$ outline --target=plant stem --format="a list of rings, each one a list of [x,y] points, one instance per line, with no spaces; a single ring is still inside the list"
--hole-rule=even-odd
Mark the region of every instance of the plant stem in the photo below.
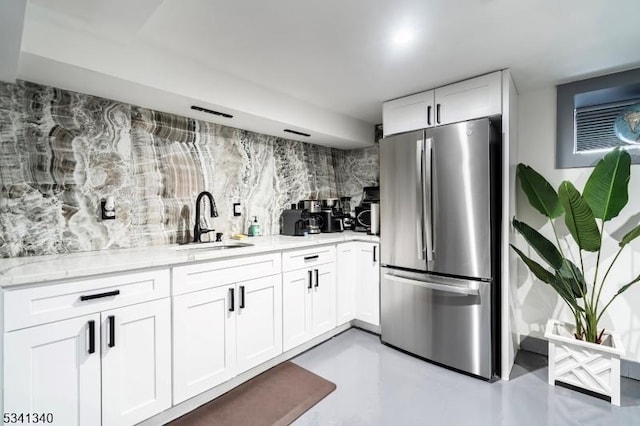
[[[597,285],[597,280],[599,267],[602,248],[602,244],[604,227],[604,218],[601,222],[600,235],[600,247],[598,251],[595,271],[593,283],[593,290],[591,296],[591,305],[594,306],[594,309],[597,310],[597,303],[594,305],[596,289]]]
[[[619,248],[619,249],[604,275],[598,289],[597,296],[595,299],[595,304],[596,310],[600,300],[601,292],[603,288],[607,278],[613,266],[617,260],[622,251],[624,247],[625,246],[623,246]],[[602,311],[606,310],[606,306]],[[595,286],[594,288],[594,294],[595,292]]]

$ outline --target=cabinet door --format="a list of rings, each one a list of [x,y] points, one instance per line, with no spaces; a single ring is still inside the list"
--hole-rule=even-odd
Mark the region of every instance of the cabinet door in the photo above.
[[[282,276],[280,274],[242,282],[237,284],[238,294],[236,328],[237,367],[237,372],[241,373],[282,353]]]
[[[167,298],[103,312],[101,316],[102,324],[102,426],[121,425],[132,425],[163,411],[171,406],[171,360],[170,299]]]
[[[379,270],[379,245],[376,243],[363,243],[358,243],[358,248],[356,252],[356,272],[357,276],[356,285],[356,317],[360,320],[367,322],[374,325],[379,325],[380,295],[379,285],[380,281]]]
[[[390,135],[434,126],[434,91],[431,90],[413,95],[389,101],[383,103],[383,132],[385,137]]]
[[[436,113],[436,126],[478,118],[501,114],[502,110],[501,81],[501,71],[492,73],[439,88],[435,90]]]
[[[235,376],[236,348],[236,311],[238,304],[237,291],[233,285],[214,288],[178,296],[173,298],[173,402],[176,404],[207,390]]]
[[[312,338],[336,327],[336,297],[335,288],[336,284],[335,269],[335,262],[316,266],[313,271],[314,285],[313,283],[312,306]]]
[[[301,269],[283,273],[283,350],[286,351],[307,341],[312,337],[312,308],[311,297],[313,281],[313,273],[312,269]]]
[[[95,314],[12,332],[4,334],[4,413],[53,413],[53,424],[87,426],[99,426],[101,422],[100,413],[101,397],[100,382],[100,316]],[[91,333],[94,340],[88,339]]]
[[[338,244],[336,267],[336,294],[337,326],[355,319],[355,281],[356,277],[355,268],[356,267],[355,258],[356,244],[352,242],[347,243]]]

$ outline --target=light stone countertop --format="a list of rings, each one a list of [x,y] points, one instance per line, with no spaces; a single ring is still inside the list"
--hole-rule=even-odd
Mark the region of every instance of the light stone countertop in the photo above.
[[[310,247],[352,241],[379,242],[379,237],[351,231],[347,231],[340,233],[328,233],[299,237],[279,235],[247,238],[238,242],[254,244],[251,246],[220,250],[208,250],[195,245],[194,249],[184,249],[176,250],[177,245],[167,246],[158,246],[124,249],[112,249],[68,254],[24,257],[0,259],[0,287],[5,288],[65,279],[71,279],[146,268],[167,267],[210,260]],[[237,242],[236,240],[224,240],[226,241]]]

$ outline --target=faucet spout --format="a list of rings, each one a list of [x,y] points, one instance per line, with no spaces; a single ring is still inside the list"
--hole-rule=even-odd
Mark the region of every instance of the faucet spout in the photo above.
[[[215,230],[211,229],[211,230],[202,228],[200,223],[201,213],[200,208],[201,202],[203,197],[207,197],[209,201],[210,207],[210,217],[218,217],[218,213],[216,205],[213,196],[210,192],[206,191],[202,191],[197,197],[196,201],[195,216],[194,237],[193,242],[201,242],[201,234],[213,231]]]

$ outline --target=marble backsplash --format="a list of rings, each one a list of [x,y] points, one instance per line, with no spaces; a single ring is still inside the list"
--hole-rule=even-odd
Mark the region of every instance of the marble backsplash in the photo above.
[[[282,210],[299,199],[352,196],[352,206],[359,204],[363,186],[376,185],[378,178],[378,144],[369,148],[354,150],[340,150],[274,137],[151,110],[110,100],[26,82],[0,85],[0,258],[179,243],[190,241],[194,222],[195,198],[200,191],[209,190],[214,196],[220,216],[209,222],[216,231],[229,235],[246,231],[251,217],[256,215],[264,235],[279,233],[279,218]],[[116,205],[116,220],[100,220],[100,200],[113,195]],[[232,205],[241,202],[241,217],[233,217]]]

